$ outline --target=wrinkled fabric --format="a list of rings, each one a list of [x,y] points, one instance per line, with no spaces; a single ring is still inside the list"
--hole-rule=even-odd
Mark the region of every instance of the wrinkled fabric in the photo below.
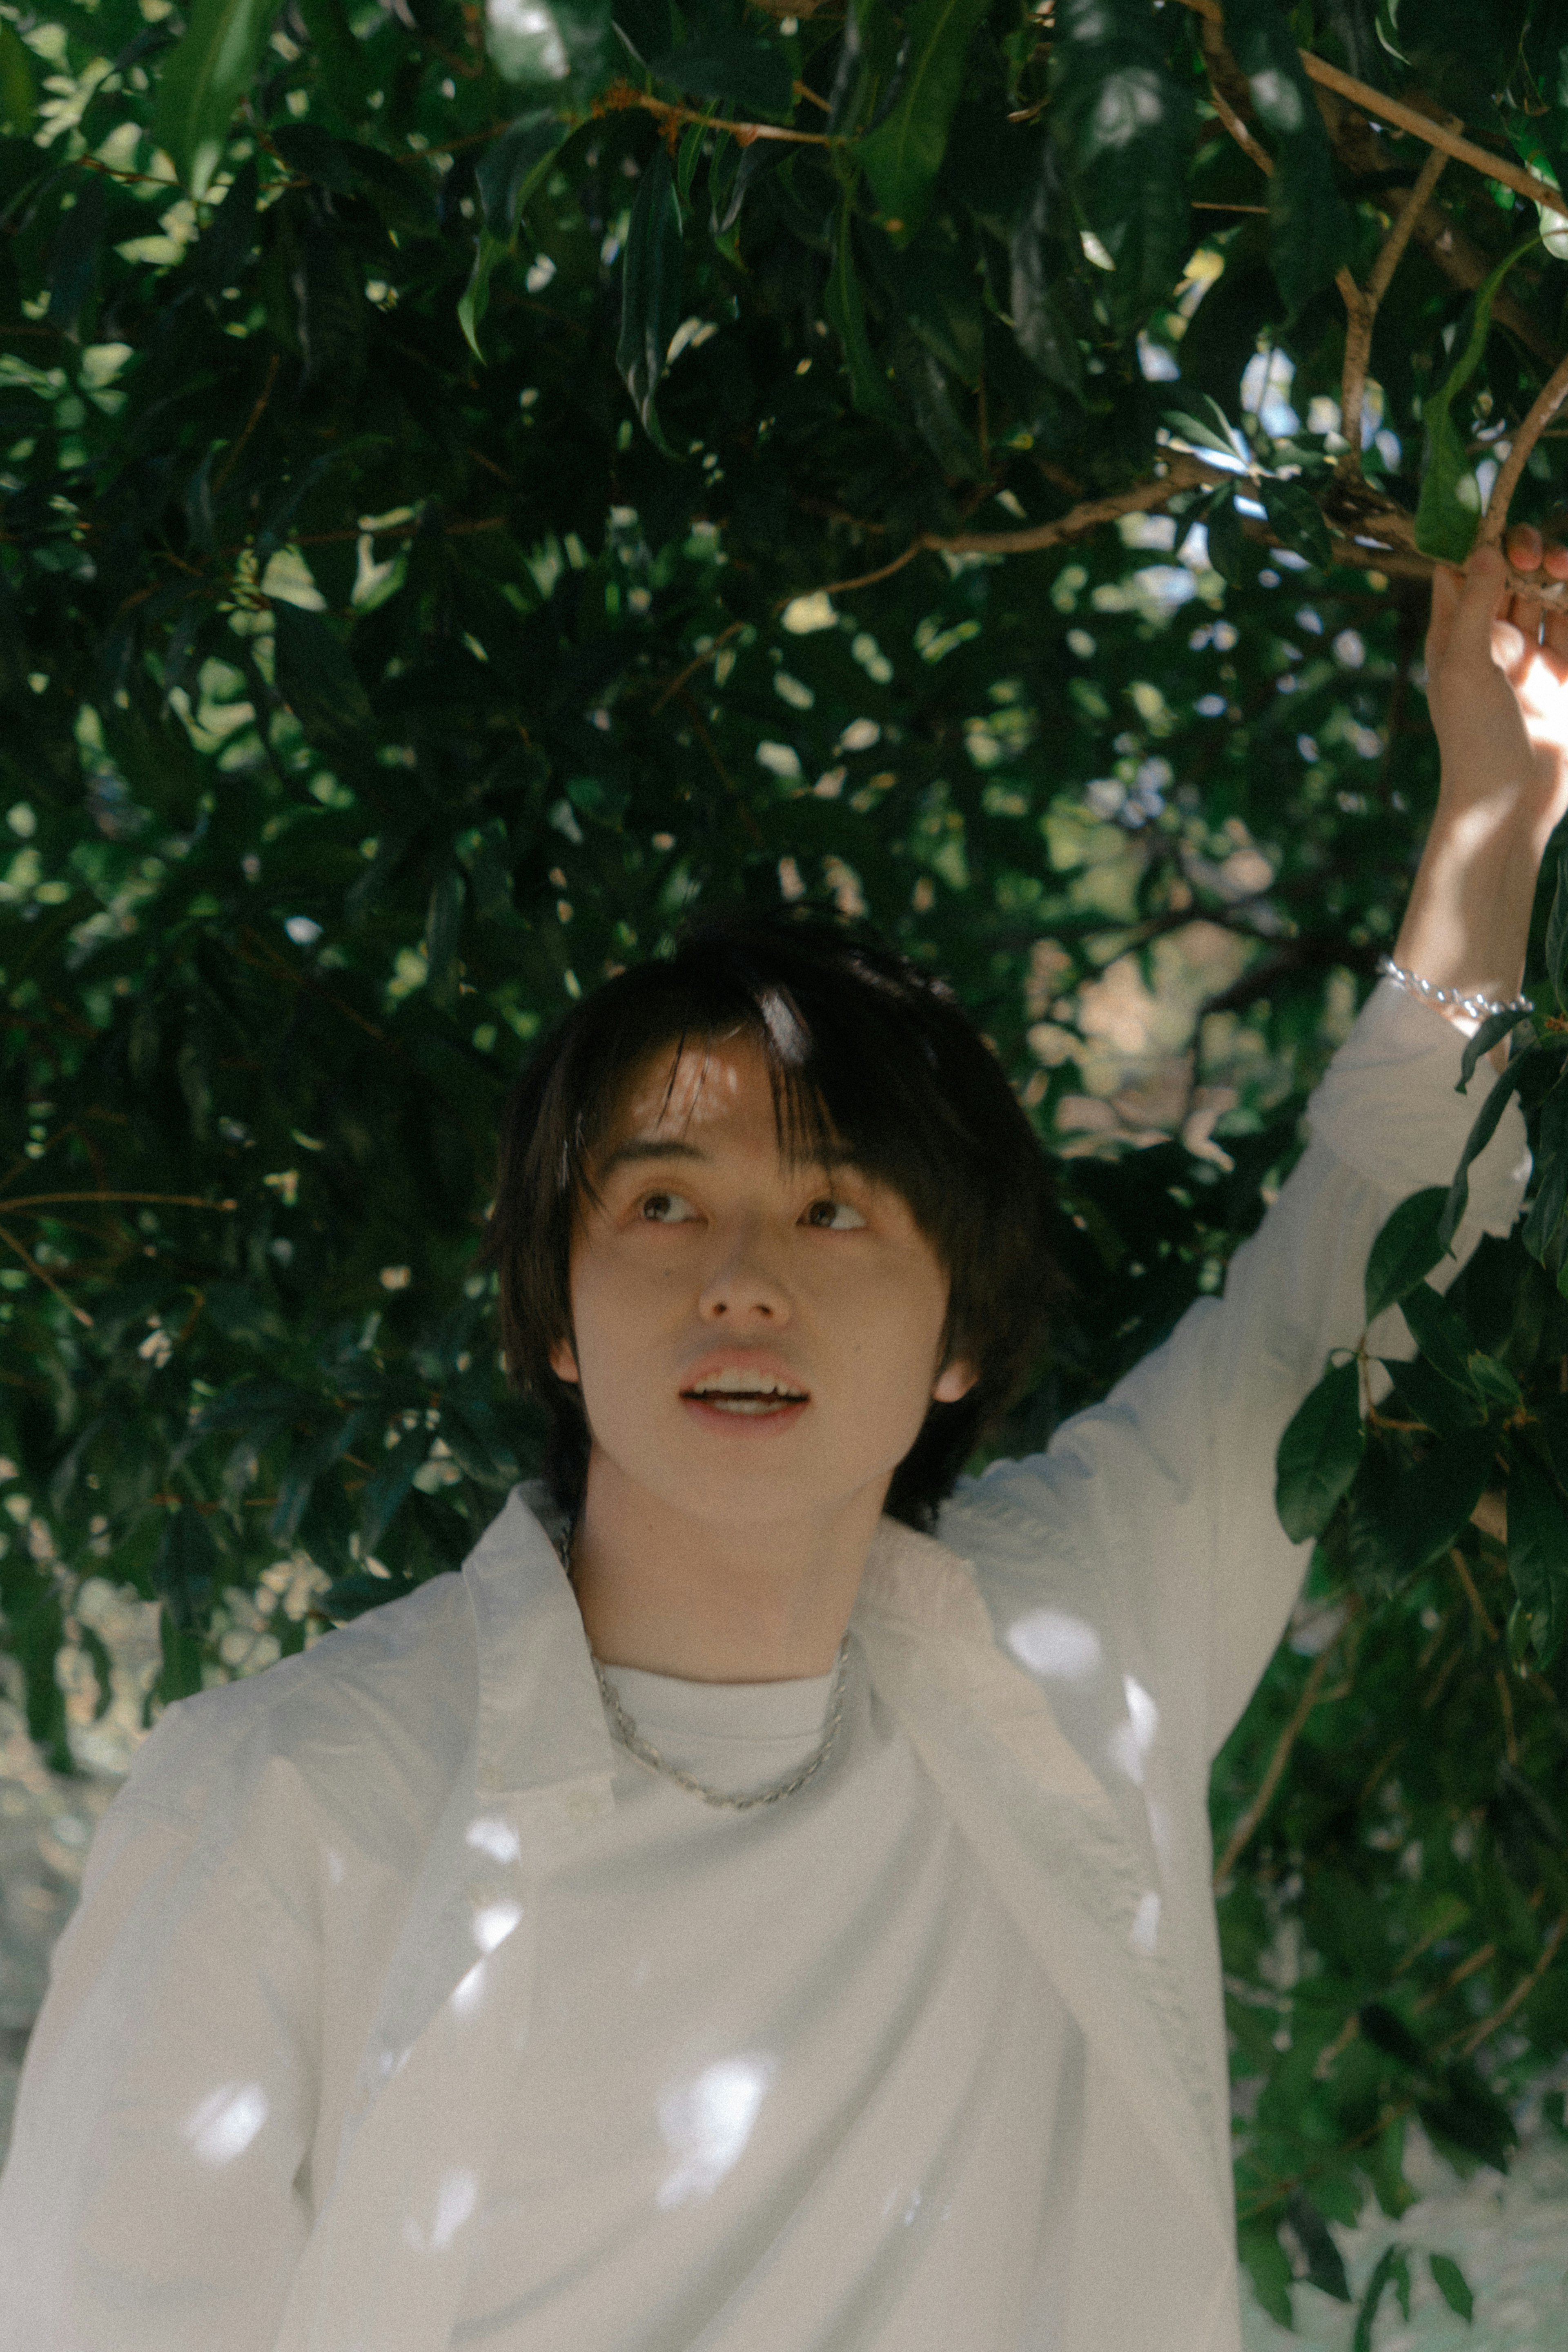
[[[871,1692],[860,1645],[852,1639],[840,1731],[828,1764],[788,1801],[738,1814],[713,1808],[621,1753],[613,1778],[614,1808],[540,1893],[530,2029],[508,2093],[508,2119],[473,2221],[474,2258],[452,2344],[465,2352],[591,2345],[609,2352],[750,2352],[757,2344],[878,2347],[881,2352],[1011,2352],[1040,2263],[1052,2172],[1072,2159],[1053,2125],[1058,2082],[1077,2036],[895,1720]],[[800,1769],[820,1745],[830,1681],[733,1688],[616,1671],[610,1676],[644,1736],[680,1768],[734,1793],[764,1787]]]
[[[575,1602],[547,1537],[517,1493],[464,1565],[262,1675],[168,1708],[99,1830],[26,2060],[0,2202],[0,2352],[444,2352],[459,2323],[511,2147],[514,2087],[560,2000],[549,1928],[561,1889],[616,1831],[618,1768]],[[1377,992],[1312,1102],[1311,1143],[1258,1234],[1234,1255],[1222,1298],[1202,1300],[1103,1403],[1062,1426],[1045,1453],[963,1485],[932,1539],[882,1523],[852,1622],[868,1696],[899,1731],[1063,2021],[1050,2137],[1072,2160],[1044,2171],[1042,2294],[1024,2294],[1019,2352],[1238,2352],[1225,2052],[1206,1799],[1207,1766],[1280,1639],[1305,1561],[1272,1513],[1273,1455],[1283,1425],[1333,1347],[1357,1340],[1367,1248],[1399,1197],[1449,1177],[1475,1108],[1455,1094],[1459,1043],[1437,1016],[1385,987]],[[755,2352],[861,2352],[873,2341],[852,2306],[812,2337],[765,2297],[777,2232],[733,2283],[734,2316],[756,2295]],[[1526,1174],[1521,1121],[1511,1108],[1475,1171],[1461,1250],[1512,1222]],[[839,2257],[847,2276],[875,2267],[872,2223],[849,2208]]]

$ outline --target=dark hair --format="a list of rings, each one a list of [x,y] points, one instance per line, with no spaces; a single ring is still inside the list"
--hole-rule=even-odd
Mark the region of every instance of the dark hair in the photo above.
[[[829,1145],[901,1193],[949,1277],[944,1360],[962,1355],[979,1375],[960,1402],[935,1404],[892,1481],[885,1508],[913,1527],[927,1528],[975,1445],[1016,1398],[1043,1343],[1051,1310],[1063,1287],[1050,1242],[1053,1198],[1048,1161],[997,1060],[943,982],[849,927],[782,916],[712,922],[687,934],[671,956],[625,971],[576,1006],[534,1055],[514,1088],[503,1117],[497,1190],[484,1256],[498,1271],[502,1334],[510,1377],[550,1412],[547,1478],[562,1508],[576,1510],[587,1469],[589,1436],[579,1390],[551,1371],[550,1349],[570,1333],[570,1257],[575,1218],[590,1190],[591,1160],[632,1073],[655,1051],[747,1033],[761,1045],[771,1077],[781,1150],[791,1160],[809,1160]]]

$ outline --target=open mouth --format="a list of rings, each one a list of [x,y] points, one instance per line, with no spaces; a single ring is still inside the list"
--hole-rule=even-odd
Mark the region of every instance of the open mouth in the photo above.
[[[774,1417],[802,1407],[810,1402],[809,1393],[782,1378],[760,1371],[726,1369],[703,1376],[681,1391],[683,1399],[727,1416],[757,1418]]]

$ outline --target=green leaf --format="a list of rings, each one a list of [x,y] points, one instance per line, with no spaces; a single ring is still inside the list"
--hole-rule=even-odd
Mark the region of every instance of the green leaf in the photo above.
[[[1282,1527],[1294,1543],[1320,1535],[1354,1479],[1364,1448],[1364,1433],[1359,1412],[1359,1366],[1354,1359],[1327,1370],[1301,1404],[1281,1439],[1277,1459],[1276,1507]]]
[[[1296,35],[1278,0],[1224,0],[1224,37],[1248,83],[1253,107],[1274,149],[1275,168],[1267,184],[1270,261],[1291,318],[1296,317],[1310,299],[1331,283],[1352,250],[1352,215],[1335,184],[1332,147],[1297,47]]]
[[[1191,93],[1166,70],[1157,16],[1138,0],[1061,0],[1056,10],[1051,61],[1053,100],[1049,119],[1086,225],[1098,238],[1114,269],[1099,286],[1119,333],[1131,333],[1159,300],[1169,297],[1193,245],[1186,179],[1195,121]]]
[[[1308,2262],[1307,2282],[1337,2300],[1348,2303],[1352,2298],[1343,2258],[1321,2212],[1301,2191],[1295,2192],[1288,2202],[1287,2214]]]
[[[425,929],[428,981],[427,985],[431,1000],[443,1009],[450,1009],[456,1002],[458,983],[458,955],[465,896],[465,878],[460,866],[453,863],[437,878],[432,891]]]
[[[160,1616],[160,1637],[162,1664],[158,1687],[159,1699],[165,1706],[199,1692],[203,1688],[204,1643],[200,1635],[176,1627],[166,1604]]]
[[[1417,2192],[1406,2177],[1403,2168],[1406,2130],[1405,2116],[1396,2116],[1379,2135],[1367,2157],[1363,2159],[1363,2167],[1376,2196],[1381,2210],[1388,2218],[1398,2219],[1417,2200]]]
[[[486,45],[491,59],[504,79],[522,87],[555,90],[559,98],[583,99],[591,96],[609,80],[623,61],[623,52],[614,36],[611,0],[531,0],[526,7],[490,10],[486,17]]]
[[[1542,1664],[1552,1662],[1568,1632],[1568,1510],[1553,1480],[1521,1449],[1512,1463],[1508,1487],[1508,1563],[1511,1580],[1529,1619],[1531,1640]]]
[[[280,601],[272,607],[277,688],[309,740],[324,750],[338,753],[367,750],[374,721],[371,705],[350,655],[322,614]]]
[[[1479,1062],[1531,1015],[1528,1010],[1505,1009],[1487,1017],[1470,1038],[1466,1041],[1456,1091],[1464,1092]]]
[[[1487,1403],[1509,1411],[1517,1410],[1522,1402],[1519,1382],[1510,1370],[1495,1358],[1482,1351],[1472,1351],[1466,1360],[1466,1371],[1472,1386]]]
[[[1497,1443],[1494,1432],[1482,1428],[1456,1433],[1430,1450],[1422,1463],[1390,1480],[1371,1501],[1364,1528],[1376,1548],[1378,1568],[1395,1581],[1418,1574],[1447,1551],[1463,1532],[1493,1473]]]
[[[654,403],[668,349],[680,318],[682,282],[682,222],[667,152],[661,143],[642,175],[628,229],[623,268],[622,316],[616,362],[643,424],[656,446],[671,455],[658,423]]]
[[[1391,1213],[1377,1235],[1368,1259],[1364,1279],[1365,1309],[1369,1325],[1414,1288],[1446,1253],[1437,1230],[1448,1195],[1448,1187],[1430,1187],[1410,1196]]]
[[[1243,587],[1255,580],[1260,559],[1257,546],[1249,538],[1235,503],[1235,494],[1228,489],[1219,492],[1209,503],[1205,517],[1209,561],[1229,586]]]
[[[197,1630],[211,1601],[216,1548],[203,1514],[188,1506],[167,1511],[153,1567],[153,1580],[171,1625],[180,1634]]]
[[[102,256],[106,210],[102,181],[91,176],[79,192],[75,205],[63,215],[49,255],[49,299],[47,314],[49,324],[70,335],[78,331],[92,290]]]
[[[898,420],[899,412],[883,372],[879,367],[867,334],[863,295],[853,255],[853,200],[847,194],[841,206],[832,266],[824,298],[829,320],[840,343],[849,374],[852,404],[859,414],[890,422]]]
[[[153,121],[153,138],[172,160],[183,182],[198,199],[204,196],[220,165],[235,113],[256,76],[278,8],[278,0],[193,0],[184,34],[162,65]]]
[[[1442,382],[1427,395],[1422,411],[1425,437],[1422,478],[1416,525],[1416,542],[1422,551],[1443,561],[1462,564],[1471,551],[1480,516],[1480,501],[1463,431],[1452,414],[1454,403],[1479,366],[1490,331],[1492,303],[1504,277],[1518,259],[1540,242],[1534,230],[1504,257],[1478,289],[1468,311],[1468,331],[1455,337],[1453,361]]]
[[[1546,961],[1548,971],[1560,1009],[1568,1013],[1568,837],[1565,837],[1559,853],[1557,877],[1548,925],[1546,943]]]
[[[1509,1099],[1517,1092],[1534,1056],[1542,1048],[1531,1047],[1513,1056],[1498,1076],[1471,1129],[1451,1185],[1437,1233],[1445,1246],[1450,1244],[1465,1213],[1469,1196],[1468,1171],[1495,1134]]]
[[[1424,1358],[1433,1368],[1458,1384],[1469,1384],[1469,1360],[1474,1345],[1463,1318],[1453,1306],[1424,1281],[1411,1286],[1400,1298],[1400,1310]]]
[[[486,146],[474,173],[485,227],[495,237],[508,241],[516,236],[524,210],[549,173],[570,129],[551,110],[533,110],[517,118]]]
[[[367,1409],[360,1408],[321,1433],[310,1444],[292,1453],[278,1481],[277,1499],[270,1518],[270,1533],[276,1540],[286,1545],[293,1543],[319,1479],[353,1445],[370,1420]]]
[[[1506,2171],[1510,2152],[1518,2146],[1518,2134],[1508,2108],[1468,2062],[1458,2062],[1446,2070],[1443,2089],[1437,2095],[1419,2101],[1417,2111],[1426,2130],[1500,2171]]]
[[[1333,560],[1330,534],[1313,495],[1298,480],[1280,481],[1265,477],[1256,485],[1270,527],[1282,545],[1306,557],[1309,562],[1326,569]]]
[[[1427,2051],[1399,2016],[1383,2002],[1370,2002],[1364,2005],[1358,2014],[1361,2033],[1372,2045],[1407,2067],[1421,2068],[1427,2063]]]
[[[1250,2277],[1260,2305],[1282,2328],[1293,2328],[1293,2313],[1291,2294],[1294,2275],[1290,2257],[1281,2243],[1274,2226],[1260,2222],[1242,2222],[1237,2234],[1239,2256]]]
[[[1040,168],[1031,201],[1016,224],[1010,242],[1010,304],[1015,337],[1026,355],[1045,378],[1080,403],[1083,396],[1082,358],[1077,335],[1061,293],[1061,281],[1070,262],[1063,236],[1072,228],[1067,216],[1056,147],[1048,140],[1041,142]]]
[[[1372,2352],[1374,2325],[1385,2290],[1395,2280],[1399,2265],[1406,2260],[1398,2245],[1391,2245],[1384,2251],[1371,2274],[1358,2311],[1353,2339],[1353,2352]],[[1407,2269],[1406,2293],[1408,2296]]]
[[[859,142],[856,151],[880,205],[884,228],[901,241],[907,241],[925,217],[946,152],[952,118],[964,85],[964,60],[973,35],[988,12],[988,0],[916,0],[906,31],[906,60],[901,90],[887,118]]]
[[[30,52],[11,24],[0,22],[0,127],[16,137],[30,139],[34,131],[37,109],[37,90]]]
[[[1474,2298],[1458,2262],[1442,2252],[1429,2255],[1429,2268],[1434,2282],[1449,2308],[1468,2322],[1473,2320]]]
[[[749,38],[738,32],[716,25],[704,37],[684,47],[649,58],[648,72],[699,100],[731,101],[752,114],[787,119],[792,109],[792,76],[789,56],[779,44]]]
[[[490,279],[497,263],[511,251],[509,241],[484,228],[479,232],[472,270],[457,306],[457,317],[465,340],[476,358],[483,362],[484,355],[478,334],[488,307]]]

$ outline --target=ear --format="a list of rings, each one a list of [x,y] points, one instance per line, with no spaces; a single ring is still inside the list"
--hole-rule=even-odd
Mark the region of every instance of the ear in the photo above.
[[[559,1379],[565,1382],[580,1385],[580,1376],[574,1352],[569,1341],[563,1338],[555,1342],[550,1350],[549,1359],[550,1368]]]
[[[963,1360],[955,1360],[944,1367],[933,1388],[933,1401],[941,1403],[956,1403],[971,1391],[978,1378],[978,1372]]]

